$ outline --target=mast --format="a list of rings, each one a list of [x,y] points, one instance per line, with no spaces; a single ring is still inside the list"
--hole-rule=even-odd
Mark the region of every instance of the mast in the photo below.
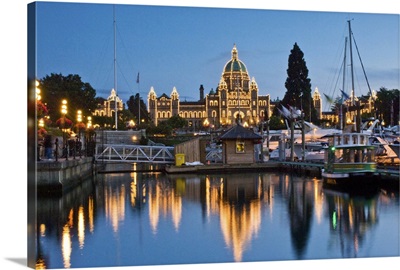
[[[139,76],[140,73],[138,72],[137,76],[137,80],[136,80],[138,87],[138,125],[140,125],[141,117],[140,115],[141,111],[140,97],[140,93]]]
[[[342,86],[343,92],[345,88],[345,84],[346,66],[346,59],[347,37],[346,36],[345,40],[344,60],[343,61],[343,79]],[[340,129],[343,130],[343,104],[344,100],[342,100],[341,104],[340,105]],[[343,95],[342,94],[342,99],[343,99]]]
[[[352,90],[352,105],[356,105],[354,103],[355,92],[354,94],[354,76],[353,63],[352,46],[352,40],[351,35],[352,35],[351,31],[351,27],[350,20],[348,20],[349,35],[350,45],[350,52],[351,70],[351,74]]]
[[[115,9],[115,5],[113,5],[113,15],[114,33],[114,81],[115,99],[114,103],[115,105],[115,129],[118,130],[118,121],[117,113],[118,109],[117,104],[117,83],[116,64],[116,28]]]

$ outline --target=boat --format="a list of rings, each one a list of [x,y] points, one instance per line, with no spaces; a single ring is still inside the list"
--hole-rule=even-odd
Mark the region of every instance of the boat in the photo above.
[[[295,154],[301,161],[303,158],[303,146],[304,148],[304,161],[323,161],[324,159],[324,147],[325,149],[328,143],[327,139],[320,139],[315,141],[313,140],[309,141],[305,140],[304,147],[300,139],[300,141],[295,140],[294,144],[293,145]]]
[[[400,144],[396,143],[393,143],[388,145],[395,154],[396,154],[397,158],[400,158]]]
[[[324,147],[318,150],[313,150],[305,152],[305,154],[304,158],[305,162],[309,162],[320,163],[324,162],[325,154],[325,149]]]
[[[321,172],[321,175],[323,179],[323,185],[326,187],[332,187],[363,188],[373,183],[375,174],[377,170],[377,162],[375,161],[376,145],[370,143],[369,134],[361,133],[343,133],[333,135],[329,140],[328,146],[325,151],[324,166]]]

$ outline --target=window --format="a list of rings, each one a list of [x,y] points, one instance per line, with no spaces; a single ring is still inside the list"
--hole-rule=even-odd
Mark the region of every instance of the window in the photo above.
[[[245,145],[244,141],[240,140],[237,140],[236,143],[236,153],[244,153],[245,151]]]

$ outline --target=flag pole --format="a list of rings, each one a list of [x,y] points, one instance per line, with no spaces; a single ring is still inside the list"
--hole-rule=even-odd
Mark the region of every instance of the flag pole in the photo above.
[[[139,79],[139,73],[138,71],[136,83],[138,84],[138,125],[140,125],[140,109],[141,111],[140,106],[141,108],[140,99],[140,94]]]

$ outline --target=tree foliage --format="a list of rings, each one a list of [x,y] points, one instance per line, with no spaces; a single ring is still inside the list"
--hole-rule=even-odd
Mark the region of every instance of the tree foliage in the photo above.
[[[126,103],[128,109],[131,113],[136,122],[140,125],[147,123],[150,121],[150,116],[148,110],[147,112],[147,107],[143,100],[138,93],[134,96],[130,96],[130,97]],[[139,115],[139,110],[140,112],[140,118]],[[140,119],[140,124],[139,121],[139,117]],[[139,103],[140,104],[140,108],[139,105]],[[140,99],[140,103],[139,102]]]
[[[305,115],[305,119],[309,119],[314,122],[318,121],[317,120],[316,110],[315,109],[312,101],[311,88],[311,81],[308,77],[308,69],[306,65],[306,61],[304,59],[304,54],[296,43],[295,43],[288,58],[288,65],[287,74],[288,76],[285,83],[285,87],[287,90],[284,97],[278,106],[278,107],[283,106],[287,107],[290,106],[295,107],[303,111]],[[278,115],[278,111],[274,109],[274,115]]]
[[[400,91],[397,89],[389,90],[383,87],[377,92],[377,98],[375,102],[375,118],[380,119],[384,121],[386,125],[398,125],[399,121],[399,111],[400,106],[399,102],[400,98]]]
[[[39,80],[39,88],[41,89],[42,101],[46,104],[50,118],[54,123],[61,115],[61,103],[63,99],[67,100],[67,117],[75,122],[77,115],[77,111],[81,110],[83,115],[86,116],[91,115],[97,104],[95,97],[96,97],[96,92],[89,83],[82,82],[80,75],[72,75],[64,76],[61,74],[56,74],[52,73]]]
[[[188,121],[180,116],[178,115],[174,115],[166,121],[168,125],[172,127],[173,129],[177,129],[185,127],[188,125]]]

